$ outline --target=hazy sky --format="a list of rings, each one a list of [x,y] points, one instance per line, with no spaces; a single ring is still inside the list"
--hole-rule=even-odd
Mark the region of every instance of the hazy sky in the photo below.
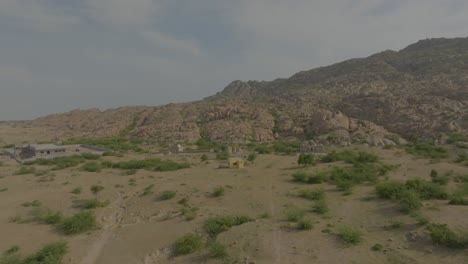
[[[269,80],[280,77],[287,77],[298,71],[325,65],[350,58],[366,56],[386,49],[398,50],[420,38],[468,36],[468,0],[240,0],[0,0],[0,120],[33,118],[46,114],[66,111],[77,108],[109,108],[127,105],[156,105],[200,99],[218,92],[233,80]]]

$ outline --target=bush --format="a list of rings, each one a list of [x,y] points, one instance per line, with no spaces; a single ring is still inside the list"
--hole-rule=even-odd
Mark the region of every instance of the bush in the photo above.
[[[145,188],[143,191],[142,196],[146,196],[153,193],[154,184],[152,184],[146,187]]]
[[[308,174],[310,173],[302,172],[297,172],[292,175],[293,179],[293,181],[298,182],[310,184],[319,184],[326,181],[328,178],[326,174],[327,173]]]
[[[68,140],[64,142],[65,145],[72,144],[79,144],[92,145],[101,147],[109,149],[115,151],[130,151],[130,150],[141,153],[142,149],[139,145],[141,142],[137,140],[129,140],[124,138],[114,137],[108,137],[106,138],[92,138],[74,139]]]
[[[71,167],[74,167],[84,162],[85,160],[84,156],[78,155],[72,155],[74,156],[59,157],[52,159],[38,159],[33,161],[29,161],[24,164],[29,165],[30,165],[34,164],[46,166],[53,166],[51,170],[59,170]]]
[[[241,225],[243,224],[251,221],[251,218],[246,216],[216,216],[218,217],[213,217],[206,220],[203,227],[204,229],[209,235],[214,236],[218,235],[218,234],[228,230],[232,227],[235,226]]]
[[[37,200],[32,201],[34,202],[26,202],[21,205],[24,207],[39,207],[41,206],[41,202]]]
[[[298,165],[308,166],[316,164],[314,156],[310,154],[300,154],[297,161]]]
[[[451,178],[447,177],[442,176],[440,177],[433,177],[432,179],[432,183],[434,183],[440,185],[447,185],[450,179]]]
[[[304,219],[300,219],[297,223],[297,228],[300,230],[309,230],[313,228],[312,220],[308,219],[302,218]]]
[[[216,154],[216,159],[219,160],[227,160],[230,156],[231,155],[227,152],[221,152]]]
[[[291,207],[291,208],[286,209],[285,213],[286,217],[286,220],[290,222],[297,222],[302,219],[305,215],[305,211],[295,207]]]
[[[176,240],[175,245],[175,255],[185,255],[190,254],[197,251],[201,249],[203,244],[203,239],[200,235],[189,233],[191,234],[187,234],[180,238]]]
[[[429,228],[431,238],[434,243],[438,244],[443,245],[450,248],[463,249],[468,248],[468,235],[464,232],[455,232],[449,229],[447,225],[443,224],[432,224]]]
[[[47,211],[40,215],[38,218],[39,221],[45,224],[54,225],[60,224],[62,222],[63,218],[63,217],[62,213],[58,211],[54,212],[54,211],[47,210]]]
[[[30,167],[22,166],[20,169],[14,172],[14,175],[21,175],[32,174],[37,170],[33,167]]]
[[[254,149],[258,154],[271,154],[272,152],[272,148],[267,145],[263,144],[258,146]]]
[[[96,217],[94,213],[90,211],[83,211],[85,212],[80,212],[70,217],[64,219],[60,227],[61,230],[67,235],[71,235],[83,233],[91,230],[97,227]]]
[[[322,158],[322,162],[328,163],[333,162],[340,161],[344,161],[348,163],[356,164],[361,163],[374,163],[376,162],[380,159],[377,155],[363,151],[355,152],[351,150],[346,150],[339,152],[333,151],[328,154]]]
[[[448,152],[445,148],[436,146],[434,144],[430,143],[412,143],[407,146],[406,149],[407,152],[416,156],[417,156],[434,159],[440,159],[447,158],[448,156]]]
[[[310,189],[299,190],[299,196],[305,199],[312,200],[317,200],[322,199],[325,197],[325,193],[322,189],[308,190]]]
[[[81,187],[78,187],[74,188],[71,192],[71,193],[76,194],[80,194],[82,192],[82,188]]]
[[[228,255],[226,247],[222,244],[218,242],[214,242],[209,245],[209,254],[210,258],[221,259],[223,259],[227,257]]]
[[[75,202],[75,206],[84,209],[93,209],[106,206],[110,203],[107,201],[100,201],[97,199],[85,199],[83,200],[78,200]]]
[[[255,161],[257,157],[256,153],[252,153],[248,155],[247,160],[251,162],[254,162]]]
[[[84,153],[80,154],[83,155],[81,156],[87,160],[96,160],[100,159],[100,156],[96,154],[90,153]]]
[[[277,141],[273,143],[273,148],[274,152],[279,153],[283,153],[289,155],[293,153],[298,151],[301,145],[301,142],[297,141]]]
[[[402,193],[405,189],[405,185],[403,183],[394,181],[391,181],[387,182],[380,183],[376,186],[376,190],[377,194],[380,198],[387,199],[398,199],[400,198]]]
[[[183,207],[181,210],[181,213],[184,217],[186,221],[190,221],[196,218],[197,214],[197,213],[199,209],[197,208],[192,207],[192,208],[187,207]]]
[[[58,242],[56,243],[48,244],[38,251],[25,259],[21,264],[61,264],[65,255],[67,252],[67,246],[66,242]]]
[[[399,197],[400,207],[401,211],[405,213],[409,213],[417,210],[421,208],[421,203],[419,195],[415,191],[411,190],[407,190],[402,193],[400,199]]]
[[[351,244],[354,245],[358,244],[363,241],[363,233],[358,229],[352,227],[346,226],[342,226],[344,227],[339,228],[338,233],[339,238],[347,244]]]
[[[201,157],[201,161],[203,162],[208,160],[208,155],[207,154],[203,154]]]
[[[169,160],[151,159],[146,159],[144,160],[136,160],[124,161],[116,163],[112,163],[112,168],[127,170],[132,170],[145,169],[151,171],[173,171],[191,167],[188,163],[180,163],[173,161]]]
[[[324,214],[328,212],[329,212],[329,208],[325,200],[323,199],[319,200],[317,200],[314,205],[312,209],[313,212],[319,214]]]
[[[449,198],[447,193],[443,188],[443,187],[437,184],[419,179],[415,179],[413,180],[408,180],[405,185],[407,189],[416,191],[419,195],[421,199],[425,200],[432,199],[445,199]]]
[[[90,189],[93,194],[96,195],[100,192],[104,190],[104,186],[98,185],[92,185]]]
[[[451,198],[449,202],[450,205],[468,205],[468,199],[465,199],[463,195],[461,194],[454,194]]]
[[[412,217],[418,222],[418,224],[423,226],[429,224],[429,219],[420,213],[418,212],[411,212],[410,215]]]
[[[163,200],[169,200],[175,197],[176,196],[176,192],[174,191],[165,191],[160,195],[160,199]]]
[[[381,251],[383,249],[383,245],[379,244],[376,244],[374,245],[370,248],[374,251]]]
[[[433,178],[438,176],[438,172],[436,170],[432,169],[430,173],[430,176]]]
[[[224,187],[220,186],[218,187],[216,187],[213,192],[213,196],[215,197],[219,197],[224,195],[225,194],[225,190]]]
[[[447,140],[447,143],[452,144],[453,144],[461,142],[468,142],[468,136],[461,133],[450,133]]]
[[[99,172],[101,171],[101,167],[98,163],[94,162],[89,162],[85,163],[82,167],[83,170],[89,172]]]

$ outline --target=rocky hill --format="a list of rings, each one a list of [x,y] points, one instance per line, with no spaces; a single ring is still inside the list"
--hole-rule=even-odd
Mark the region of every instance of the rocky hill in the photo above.
[[[403,138],[443,139],[444,135],[453,131],[468,132],[468,38],[451,39],[430,39],[422,40],[399,51],[385,51],[366,58],[353,59],[332,65],[298,73],[286,79],[278,79],[270,82],[236,81],[228,85],[222,92],[200,101],[152,107],[125,107],[103,111],[95,109],[87,110],[75,110],[67,113],[48,116],[32,121],[27,125],[54,129],[61,137],[102,136],[125,136],[151,139],[161,141],[196,141],[202,136],[214,141],[234,142],[269,141],[280,138],[316,139],[325,143],[368,143],[372,145],[394,144],[404,142]]]

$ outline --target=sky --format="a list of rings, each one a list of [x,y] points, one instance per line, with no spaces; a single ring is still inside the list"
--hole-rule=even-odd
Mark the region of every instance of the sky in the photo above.
[[[44,115],[78,109],[96,108],[105,109],[131,105],[156,105],[197,100],[217,93],[234,80],[269,80],[288,77],[299,71],[327,65],[347,59],[367,56],[386,49],[398,50],[421,39],[436,37],[468,37],[468,1],[462,0],[220,0],[0,0],[0,120],[33,119]]]

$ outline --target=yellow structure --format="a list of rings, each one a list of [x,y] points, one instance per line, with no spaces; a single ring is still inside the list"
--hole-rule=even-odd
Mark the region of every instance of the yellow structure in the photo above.
[[[241,158],[229,158],[228,161],[229,168],[235,168],[239,169],[244,168],[244,160]]]

